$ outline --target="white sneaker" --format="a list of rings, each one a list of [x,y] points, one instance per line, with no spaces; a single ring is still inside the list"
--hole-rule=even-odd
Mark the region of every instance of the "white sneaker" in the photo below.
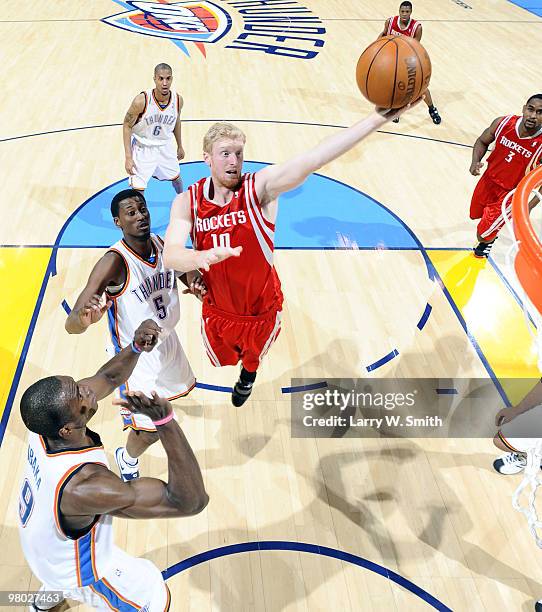
[[[508,475],[512,475],[520,473],[525,469],[527,462],[526,457],[518,453],[509,452],[504,454],[493,462],[494,469],[501,474]]]
[[[133,480],[139,478],[139,464],[138,459],[135,459],[135,463],[127,462],[124,458],[124,447],[118,447],[115,452],[115,459],[118,466],[121,478],[125,482]]]

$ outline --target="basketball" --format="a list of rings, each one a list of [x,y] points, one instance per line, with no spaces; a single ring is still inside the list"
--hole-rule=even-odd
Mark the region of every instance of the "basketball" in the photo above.
[[[365,98],[377,106],[384,108],[399,108],[419,98],[428,87],[431,75],[431,62],[429,56],[423,46],[413,38],[401,36],[385,36],[372,43],[361,55],[357,63],[356,74],[357,85]]]

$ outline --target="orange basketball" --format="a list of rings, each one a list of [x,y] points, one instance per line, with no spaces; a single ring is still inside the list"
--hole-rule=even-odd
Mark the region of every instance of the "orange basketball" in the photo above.
[[[431,75],[431,61],[424,47],[414,38],[402,36],[387,36],[379,39],[371,44],[361,55],[357,63],[356,74],[357,84],[363,96],[378,107],[387,108],[399,108],[418,98],[428,87]]]

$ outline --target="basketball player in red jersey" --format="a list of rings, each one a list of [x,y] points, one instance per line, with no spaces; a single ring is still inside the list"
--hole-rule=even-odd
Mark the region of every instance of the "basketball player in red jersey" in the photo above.
[[[506,195],[516,188],[522,178],[542,162],[542,94],[535,94],[529,98],[523,108],[523,116],[511,115],[496,118],[474,143],[470,173],[475,176],[479,176],[482,165],[482,159],[486,153],[490,144],[496,142],[494,149],[488,158],[488,166],[473,192],[470,208],[470,219],[480,219],[477,228],[477,245],[474,249],[474,256],[481,258],[487,258],[499,231],[504,224],[501,206]],[[512,203],[510,199],[506,211],[510,213]],[[531,202],[531,208],[536,203],[535,199]]]
[[[400,35],[414,38],[421,42],[422,32],[422,26],[420,22],[411,18],[412,10],[412,2],[405,0],[400,4],[399,11],[399,15],[387,19],[385,23],[383,31],[378,38],[385,36],[392,35]],[[434,105],[429,90],[425,90],[424,99],[428,107],[429,113],[434,124],[440,124],[442,120],[437,109]],[[400,120],[397,116],[393,121],[396,123]]]
[[[241,376],[233,388],[232,400],[233,406],[240,406],[249,398],[259,364],[279,334],[283,298],[280,282],[273,264],[274,234],[279,195],[301,185],[310,174],[347,152],[390,119],[404,111],[407,107],[397,111],[375,112],[365,119],[327,138],[314,148],[281,164],[268,166],[253,174],[242,174],[245,136],[240,129],[230,123],[215,123],[209,130],[203,140],[204,159],[211,171],[211,177],[201,179],[174,200],[164,246],[164,263],[181,273],[186,270],[201,269],[207,290],[202,307],[202,337],[209,359],[217,367],[242,363]],[[193,250],[185,247],[189,234],[194,246]]]

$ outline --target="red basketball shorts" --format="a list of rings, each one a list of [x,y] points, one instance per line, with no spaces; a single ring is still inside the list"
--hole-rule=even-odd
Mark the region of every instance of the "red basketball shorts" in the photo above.
[[[493,241],[504,224],[504,219],[502,213],[502,202],[510,190],[503,188],[488,177],[486,172],[478,182],[472,196],[470,208],[470,219],[480,219],[477,228],[477,235],[485,242]],[[512,201],[510,199],[507,205],[507,216],[510,217]]]
[[[209,358],[212,364],[217,367],[228,365],[236,365],[240,360],[245,369],[252,372],[257,370],[261,361],[280,333],[281,325],[281,311],[273,310],[259,316],[241,316],[223,312],[211,306],[204,305],[203,309],[201,327],[202,339]]]

